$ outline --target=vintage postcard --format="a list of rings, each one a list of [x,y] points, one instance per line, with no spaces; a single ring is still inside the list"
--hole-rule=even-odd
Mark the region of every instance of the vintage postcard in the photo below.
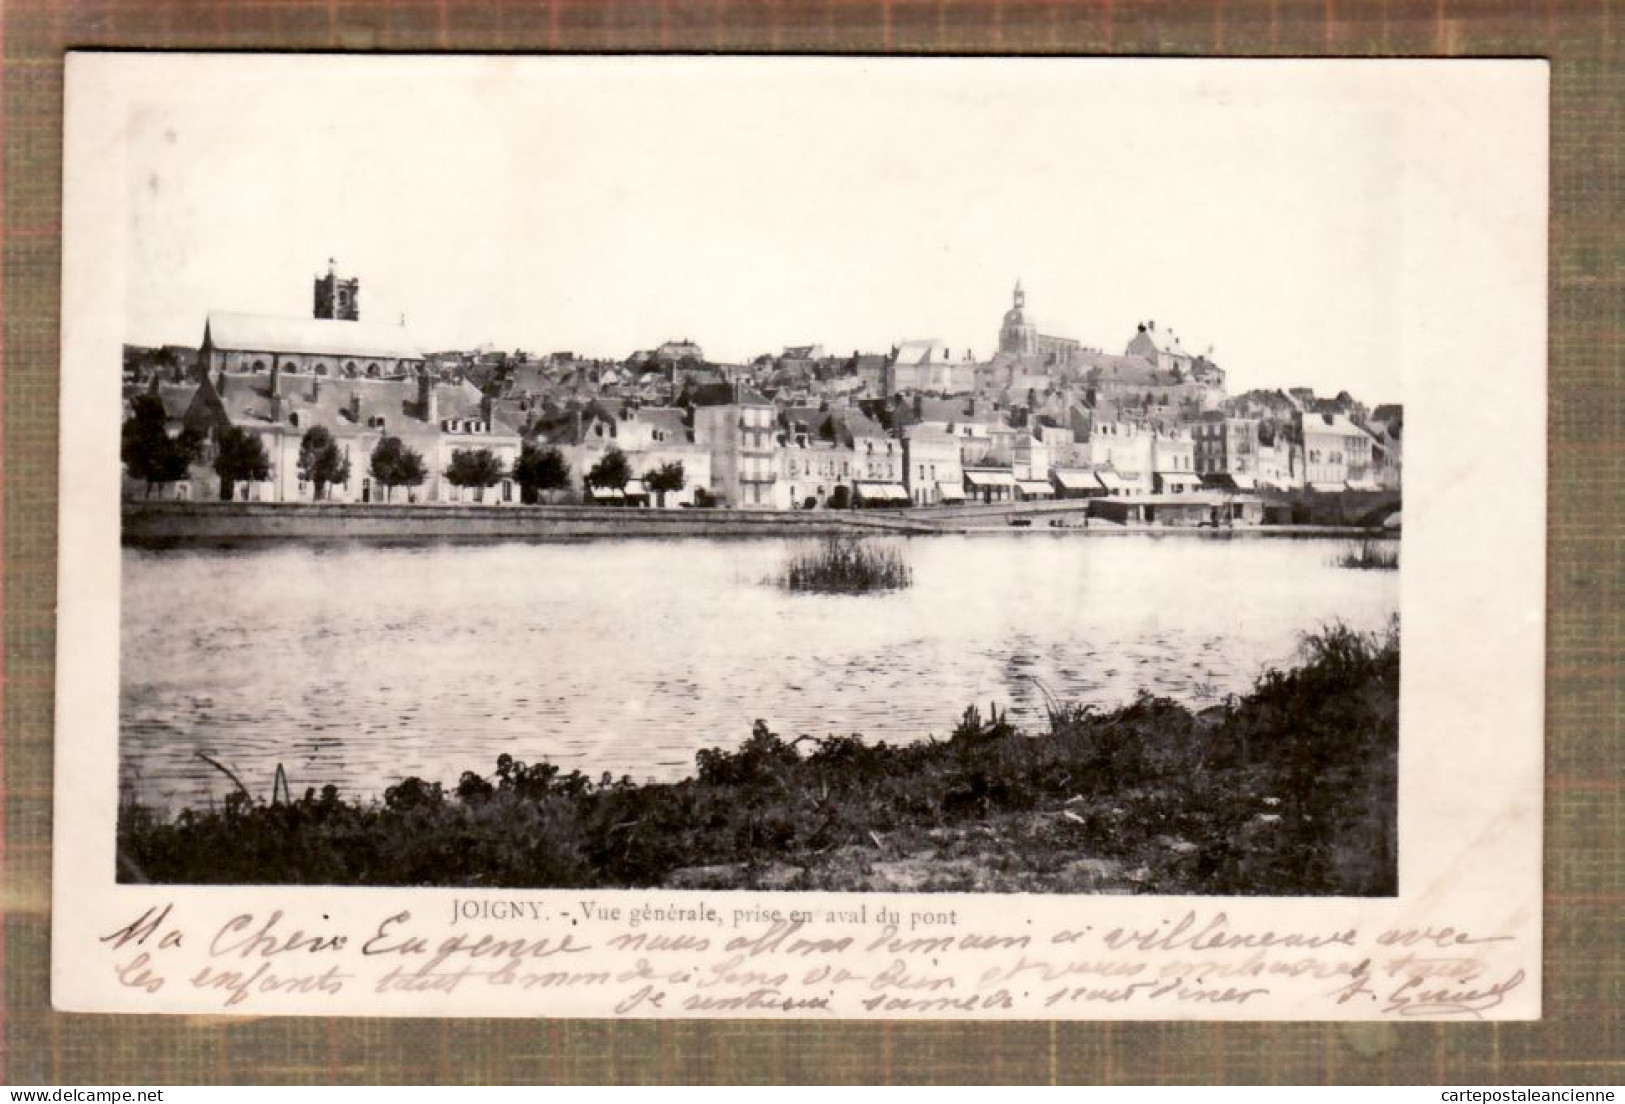
[[[71,54],[67,63],[54,1000],[64,1010],[225,1014],[1040,1019],[1526,1019],[1540,1016],[1548,69],[1541,62]]]

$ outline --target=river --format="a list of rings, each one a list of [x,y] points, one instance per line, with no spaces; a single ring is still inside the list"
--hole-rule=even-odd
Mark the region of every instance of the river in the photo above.
[[[125,795],[171,809],[217,802],[235,787],[196,752],[230,766],[254,794],[269,798],[276,766],[284,766],[295,794],[332,782],[346,795],[373,796],[408,774],[452,784],[465,769],[491,775],[498,755],[644,779],[685,777],[702,747],[737,747],[758,717],[783,734],[847,732],[893,743],[949,734],[966,705],[997,703],[1032,732],[1043,728],[1045,690],[1060,699],[1113,706],[1145,689],[1199,707],[1247,690],[1263,668],[1293,662],[1302,634],[1334,620],[1379,630],[1399,608],[1399,573],[1334,567],[1345,540],[1138,534],[1101,536],[1031,532],[895,539],[915,577],[907,591],[853,596],[790,594],[770,583],[795,540],[652,539],[404,545],[269,543],[232,548],[123,550],[120,783]]]

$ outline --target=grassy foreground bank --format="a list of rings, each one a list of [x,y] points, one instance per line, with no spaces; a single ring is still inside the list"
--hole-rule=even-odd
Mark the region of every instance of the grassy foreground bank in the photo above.
[[[695,777],[676,783],[593,782],[579,773],[502,757],[492,778],[465,773],[453,791],[412,777],[388,789],[381,802],[344,799],[334,789],[271,805],[236,794],[219,811],[184,811],[171,820],[135,803],[120,808],[120,880],[187,883],[814,889],[837,890],[1392,895],[1397,885],[1398,624],[1376,637],[1336,626],[1306,639],[1300,667],[1264,673],[1248,694],[1199,713],[1149,694],[1109,713],[1054,702],[1046,733],[1024,735],[1001,714],[968,709],[950,738],[899,746],[866,744],[857,737],[782,739],[761,722],[737,751],[700,751]]]

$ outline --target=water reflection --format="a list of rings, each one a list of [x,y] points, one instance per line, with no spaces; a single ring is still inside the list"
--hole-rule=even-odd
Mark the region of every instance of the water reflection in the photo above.
[[[856,596],[786,593],[768,584],[793,542],[706,540],[404,545],[280,545],[239,549],[124,551],[121,766],[124,785],[145,800],[173,806],[219,800],[232,784],[194,754],[200,750],[233,767],[255,793],[268,793],[277,762],[287,766],[295,792],[332,783],[347,793],[373,795],[407,773],[452,783],[465,768],[489,773],[499,753],[599,773],[675,779],[691,771],[696,749],[739,744],[759,716],[783,733],[851,733],[896,743],[947,732],[966,704],[997,702],[1021,723],[1042,721],[1045,689],[1061,699],[1115,705],[1143,688],[1200,706],[1246,689],[1262,667],[1291,660],[1301,632],[1339,618],[1359,628],[1379,628],[1398,607],[1398,573],[1341,570],[1329,564],[1338,542],[1143,536],[998,535],[903,540],[915,585],[906,591]]]

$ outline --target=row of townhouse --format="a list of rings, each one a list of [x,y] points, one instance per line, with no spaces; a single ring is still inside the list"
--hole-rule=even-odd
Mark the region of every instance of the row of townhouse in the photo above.
[[[1190,493],[1224,475],[1234,489],[1363,486],[1370,467],[1370,434],[1332,416],[1306,416],[1305,443],[1259,444],[1255,422],[1235,418],[1167,428],[1123,420],[1093,422],[1083,443],[1071,429],[1037,420],[1017,428],[1000,419],[921,420],[892,435],[857,408],[783,411],[746,388],[734,388],[737,401],[685,410],[595,399],[531,439],[560,450],[571,470],[571,483],[589,500],[655,501],[676,508],[706,500],[747,508],[786,509],[848,505],[931,506],[969,501],[991,503],[1078,493],[1124,496]],[[413,378],[332,380],[273,363],[269,371],[220,372],[197,385],[181,423],[211,442],[226,425],[258,436],[271,460],[269,479],[235,488],[234,498],[256,501],[310,501],[316,492],[300,471],[300,443],[311,426],[325,426],[349,460],[349,478],[325,490],[332,501],[468,502],[515,503],[521,498],[510,473],[525,441],[518,427],[500,418],[468,383],[447,384],[423,372]],[[377,484],[368,468],[372,452],[385,437],[394,437],[424,458],[425,482],[391,491]],[[508,474],[490,492],[452,485],[445,475],[457,450],[490,450]],[[625,455],[634,479],[624,487],[597,489],[586,478],[613,449]],[[645,477],[666,465],[681,465],[684,484],[671,494],[652,495]]]
[[[1281,437],[1263,445],[1256,419],[1210,418],[1191,424],[1087,419],[1068,427],[1040,417],[1014,427],[1003,410],[977,409],[974,402],[927,399],[913,403],[895,437],[858,408],[781,408],[748,388],[735,385],[729,393],[733,401],[694,408],[690,429],[677,409],[623,410],[618,432],[611,418],[589,418],[577,470],[584,474],[610,444],[633,455],[633,471],[647,471],[672,458],[683,461],[691,484],[677,502],[690,502],[701,487],[717,502],[747,508],[787,509],[836,505],[931,506],[971,501],[990,503],[1075,494],[1116,496],[1175,495],[1210,489],[1247,492],[1262,488],[1376,489],[1372,433],[1337,415],[1303,415],[1301,443]]]
[[[968,351],[957,357],[938,342],[903,343],[884,364],[853,363],[857,369],[884,367],[887,398],[863,407],[836,398],[820,408],[790,406],[734,378],[684,377],[680,408],[570,388],[544,373],[531,382],[556,389],[540,395],[526,383],[528,364],[487,393],[422,350],[403,327],[359,322],[357,281],[340,281],[331,270],[315,282],[315,318],[286,318],[228,312],[208,314],[191,383],[150,377],[170,434],[188,429],[203,441],[203,457],[177,494],[215,497],[211,461],[226,430],[246,432],[262,444],[269,461],[268,477],[230,488],[232,498],[262,501],[308,501],[317,493],[300,468],[301,443],[313,427],[325,428],[348,460],[348,478],[326,487],[326,498],[350,502],[519,502],[512,470],[527,441],[559,448],[570,467],[572,490],[589,499],[656,500],[670,507],[716,502],[743,508],[782,509],[844,505],[924,506],[1084,493],[1114,496],[1180,494],[1207,486],[1352,489],[1398,486],[1402,416],[1397,406],[1369,427],[1340,412],[1281,396],[1293,411],[1292,433],[1265,432],[1260,418],[1146,406],[1119,413],[1106,377],[1129,397],[1153,372],[1222,393],[1222,373],[1147,322],[1123,357],[1095,364],[1083,401],[1070,389],[1029,390],[1022,410],[972,395],[941,399],[918,391],[963,392],[974,364]],[[371,471],[372,454],[389,437],[423,458],[422,482],[387,488]],[[458,451],[489,451],[505,474],[491,489],[455,486],[447,475]],[[633,479],[624,487],[594,488],[587,477],[613,449],[626,456]],[[1004,356],[1030,356],[1035,341],[1017,290]],[[699,348],[686,340],[650,355],[673,371],[701,371]],[[680,464],[685,478],[680,490],[650,496],[646,476]],[[812,348],[786,349],[786,363],[814,360]],[[1099,355],[1067,346],[1067,364]]]
[[[1293,416],[1296,440],[1277,430],[1266,440],[1261,419],[1210,414],[1190,426],[1196,445],[1196,472],[1204,477],[1224,475],[1243,490],[1255,485],[1330,492],[1396,489],[1400,486],[1400,453],[1397,433],[1388,425],[1372,428],[1358,424],[1344,414],[1304,412]]]
[[[932,411],[893,436],[856,407],[782,410],[747,388],[734,387],[732,402],[685,410],[594,399],[533,440],[559,449],[570,467],[572,484],[589,500],[629,499],[676,507],[699,504],[704,499],[747,508],[785,509],[847,505],[928,506],[974,501],[991,503],[1077,493],[1123,496],[1184,493],[1215,485],[1246,491],[1258,488],[1375,489],[1381,444],[1366,430],[1337,415],[1303,415],[1303,442],[1260,443],[1256,418],[1209,419],[1190,425],[1158,426],[1127,420],[1093,421],[1083,442],[1072,428],[1037,419],[1013,428],[1001,413]],[[348,479],[326,488],[326,499],[349,502],[518,502],[521,496],[510,474],[524,443],[520,428],[465,382],[446,383],[421,370],[415,377],[382,378],[318,376],[306,366],[273,357],[220,370],[189,388],[164,383],[158,389],[177,426],[193,429],[211,449],[221,427],[234,427],[259,437],[270,460],[270,478],[234,488],[233,498],[255,501],[309,501],[316,491],[300,470],[300,444],[311,426],[325,426],[349,460]],[[369,457],[384,438],[393,436],[424,459],[425,479],[419,486],[385,489],[371,475]],[[453,486],[446,475],[457,450],[491,451],[508,474],[490,490]],[[586,485],[586,478],[612,449],[625,454],[634,479],[625,487],[599,490]],[[651,495],[645,476],[667,465],[681,465],[685,483],[671,494]],[[179,487],[178,494],[214,497],[217,486]],[[208,481],[207,450],[193,484]],[[183,414],[176,400],[190,390]]]
[[[531,434],[537,446],[557,448],[569,466],[571,487],[579,490],[584,500],[603,503],[640,502],[674,508],[696,505],[711,488],[712,453],[697,442],[681,408],[644,407],[614,400],[594,400],[557,423]],[[621,487],[594,487],[588,482],[591,474],[612,450],[624,454],[633,479]],[[682,467],[684,484],[672,492],[658,492],[649,486],[649,476],[670,464]]]
[[[1195,443],[1187,426],[1162,427],[1129,421],[1098,421],[1090,426],[1089,467],[1101,475],[1101,480],[1109,495],[1178,494],[1200,489],[1203,482],[1195,467]]]

